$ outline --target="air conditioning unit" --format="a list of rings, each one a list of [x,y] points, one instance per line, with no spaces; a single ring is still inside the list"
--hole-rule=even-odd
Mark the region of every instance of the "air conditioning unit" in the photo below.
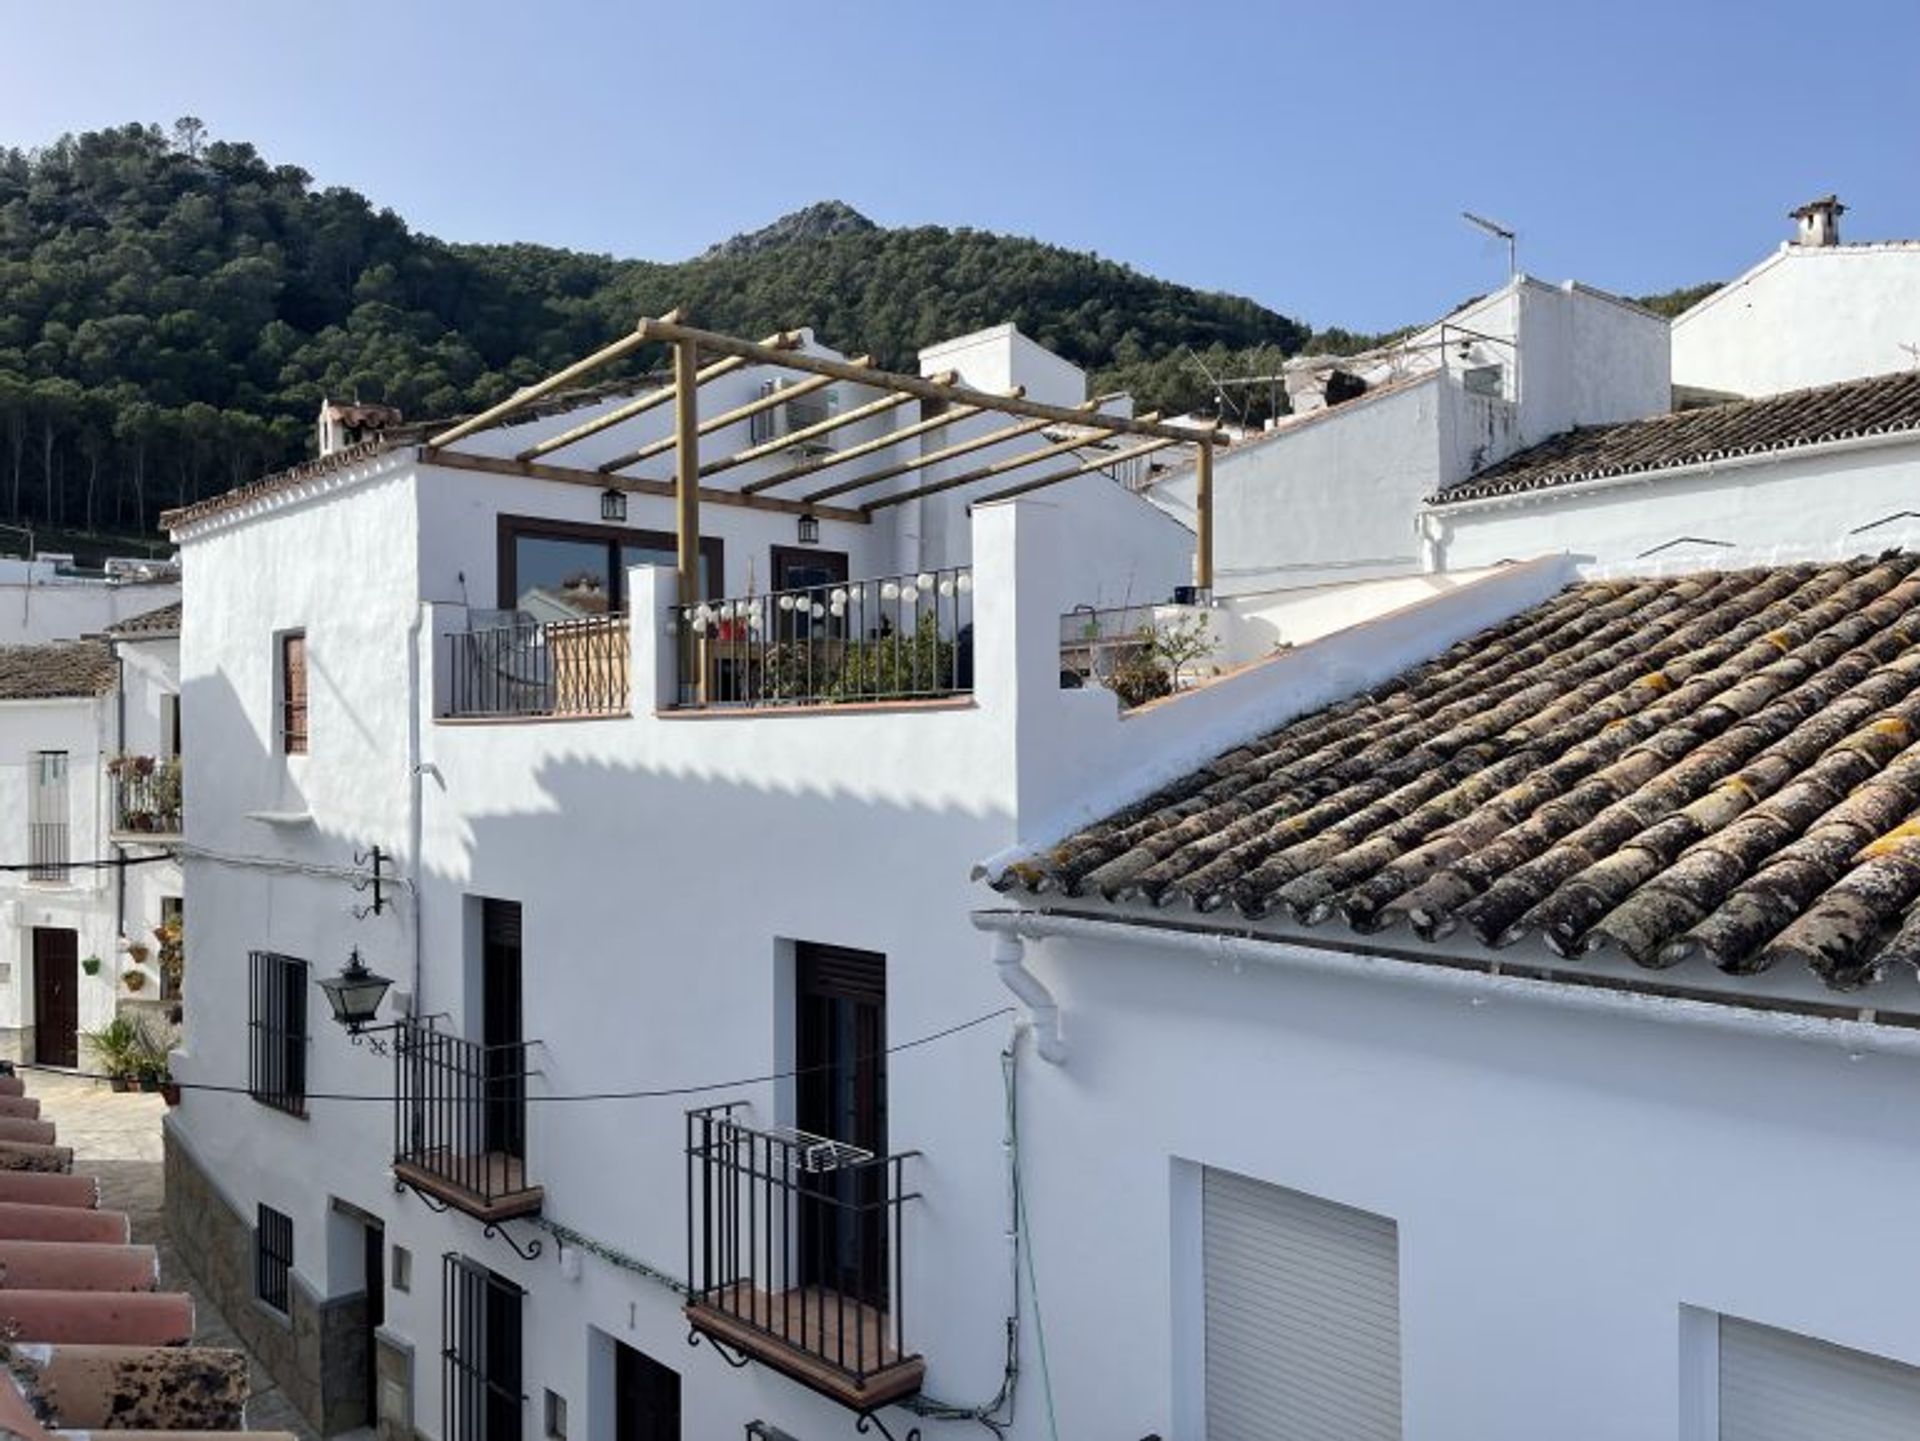
[[[830,388],[822,391],[812,391],[787,401],[782,405],[756,413],[750,419],[750,444],[757,446],[801,431],[830,419],[838,410],[838,392]],[[823,435],[795,443],[787,448],[791,453],[812,455],[832,452],[832,437]],[[763,397],[776,394],[793,382],[769,381],[764,384],[761,393]]]

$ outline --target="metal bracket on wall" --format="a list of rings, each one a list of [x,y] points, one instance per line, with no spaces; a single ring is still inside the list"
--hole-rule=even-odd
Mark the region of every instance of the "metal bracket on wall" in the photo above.
[[[922,1431],[916,1426],[910,1428],[902,1438],[896,1438],[876,1412],[862,1412],[856,1416],[855,1431],[863,1435],[875,1430],[888,1441],[920,1441]]]
[[[483,1228],[483,1238],[498,1238],[524,1260],[531,1261],[539,1257],[543,1251],[543,1243],[538,1237],[523,1245],[516,1241],[501,1225],[489,1222]]]
[[[436,1214],[443,1214],[450,1209],[448,1203],[440,1200],[413,1183],[397,1176],[394,1180],[394,1192],[398,1194],[410,1191]]]
[[[372,891],[371,905],[352,907],[352,915],[358,920],[382,913],[387,903],[383,889],[392,858],[376,844],[366,851],[355,850],[354,855],[354,866],[369,866],[371,873],[352,882],[353,889],[358,892]]]
[[[697,1348],[703,1340],[714,1349],[727,1364],[735,1369],[744,1369],[750,1362],[750,1357],[732,1354],[725,1345],[713,1337],[705,1335],[697,1328],[690,1326],[687,1339],[689,1346]]]

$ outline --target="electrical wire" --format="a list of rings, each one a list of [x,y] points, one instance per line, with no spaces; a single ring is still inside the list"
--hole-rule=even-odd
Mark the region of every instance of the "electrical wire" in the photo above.
[[[748,1087],[839,1068],[831,1062],[730,1080],[654,1088],[561,1094],[528,1094],[523,1099],[529,1103],[542,1103],[666,1099]],[[1014,1013],[1009,1005],[885,1049],[853,1058],[856,1063],[909,1051],[952,1036]],[[301,1098],[303,1102],[330,1101],[393,1104],[397,1098],[385,1093],[307,1092]],[[169,1082],[183,1091],[247,1095],[255,1093],[253,1086],[204,1082]],[[37,1063],[15,1062],[15,1069],[48,1072],[84,1079],[113,1080],[109,1075],[41,1065]],[[476,1095],[472,1104],[487,1104],[487,1097]],[[502,1081],[514,1078],[504,1076],[493,1078]]]
[[[173,860],[174,856],[169,853],[153,855],[53,862],[0,863],[0,873],[63,871],[79,869],[108,869],[151,864]]]

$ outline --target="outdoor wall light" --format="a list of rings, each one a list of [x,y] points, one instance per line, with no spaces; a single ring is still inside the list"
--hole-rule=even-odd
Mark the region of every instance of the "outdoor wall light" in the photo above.
[[[816,516],[802,514],[798,520],[798,539],[801,544],[816,544],[820,538],[820,523]]]
[[[349,961],[338,976],[320,980],[318,984],[326,994],[335,1021],[357,1039],[375,1018],[380,1005],[392,983],[390,979],[367,968],[356,946],[351,952]]]
[[[600,511],[602,520],[624,524],[627,518],[627,497],[624,491],[614,488],[609,488],[602,493]]]

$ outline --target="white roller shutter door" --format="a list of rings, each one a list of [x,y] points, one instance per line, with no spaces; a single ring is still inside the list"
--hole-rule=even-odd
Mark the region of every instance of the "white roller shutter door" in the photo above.
[[[1913,1441],[1920,1436],[1920,1369],[1728,1316],[1719,1325],[1719,1441]]]
[[[1203,1175],[1203,1255],[1205,1298],[1205,1402],[1208,1441],[1396,1441],[1401,1436],[1397,1232],[1393,1221],[1235,1174],[1209,1169]]]

